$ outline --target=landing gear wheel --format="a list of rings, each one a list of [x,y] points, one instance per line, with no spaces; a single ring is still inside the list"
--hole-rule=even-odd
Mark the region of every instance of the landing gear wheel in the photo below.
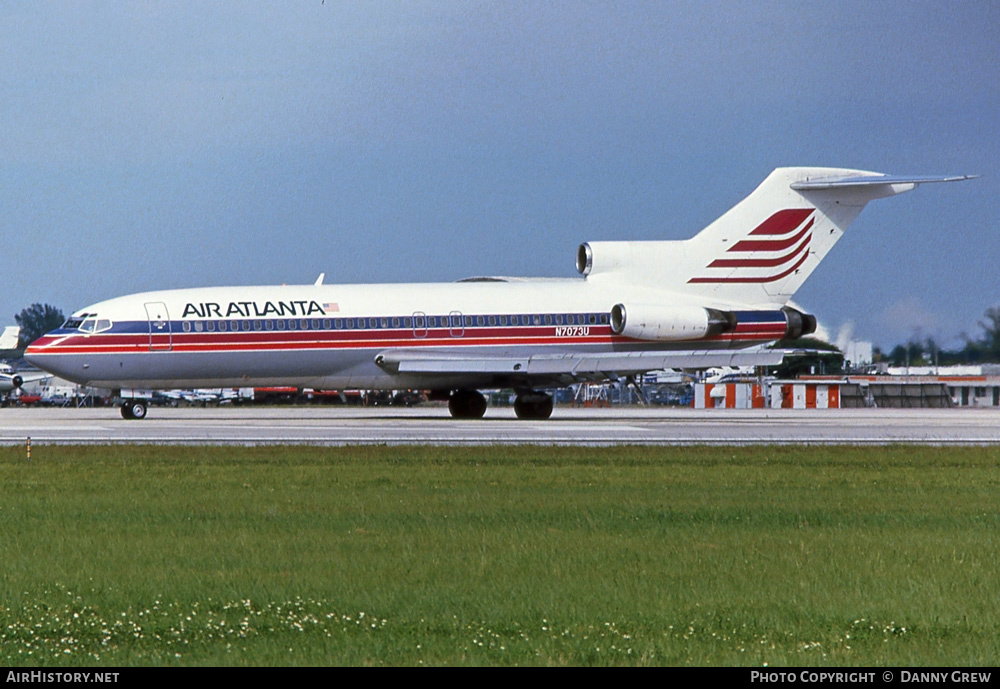
[[[517,394],[514,404],[515,415],[520,419],[541,420],[550,418],[552,413],[554,404],[552,396],[541,392],[533,392],[521,393]]]
[[[485,413],[487,405],[485,397],[475,390],[457,390],[450,395],[449,402],[449,412],[453,418],[464,419],[475,419],[482,418]]]
[[[140,420],[146,417],[148,409],[147,403],[143,400],[137,399],[131,400],[124,400],[121,409],[121,415],[124,419],[131,420]]]

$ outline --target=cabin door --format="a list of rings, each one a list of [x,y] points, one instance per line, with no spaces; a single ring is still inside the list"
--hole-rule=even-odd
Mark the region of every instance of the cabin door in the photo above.
[[[449,328],[451,337],[464,337],[464,322],[462,313],[459,311],[451,311],[449,315]]]
[[[428,334],[428,318],[425,312],[421,311],[417,311],[412,314],[413,322],[413,334],[415,338],[425,338]]]
[[[172,338],[171,325],[166,305],[162,302],[152,302],[144,304],[149,323],[149,351],[168,351],[172,349]]]

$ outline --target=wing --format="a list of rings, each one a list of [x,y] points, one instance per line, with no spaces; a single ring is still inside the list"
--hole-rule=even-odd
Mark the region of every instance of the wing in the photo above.
[[[470,386],[565,385],[575,382],[613,379],[664,369],[698,369],[722,366],[779,365],[784,355],[783,351],[762,349],[757,350],[680,352],[631,352],[588,354],[582,353],[540,354],[523,357],[469,355],[401,349],[383,351],[375,357],[375,363],[390,374],[442,377],[469,376]]]

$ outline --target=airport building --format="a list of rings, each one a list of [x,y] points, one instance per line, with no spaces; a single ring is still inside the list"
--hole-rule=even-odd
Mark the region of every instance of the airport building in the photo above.
[[[721,408],[736,409],[767,408],[817,409],[874,407],[887,408],[1000,407],[1000,366],[987,365],[976,367],[963,367],[955,373],[943,367],[934,374],[911,370],[911,375],[852,375],[835,377],[807,376],[793,380],[778,380],[763,378],[752,378],[714,383],[695,383],[692,406],[697,409]]]

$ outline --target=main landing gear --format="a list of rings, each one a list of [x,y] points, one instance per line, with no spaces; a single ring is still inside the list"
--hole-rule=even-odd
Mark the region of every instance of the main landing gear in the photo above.
[[[520,419],[531,420],[542,420],[547,419],[551,416],[553,409],[553,397],[543,392],[528,390],[518,391],[514,404],[515,415]],[[452,417],[459,419],[478,419],[484,416],[487,405],[486,398],[480,393],[474,390],[455,390],[448,398],[449,411]]]
[[[543,392],[535,391],[518,391],[514,404],[515,415],[520,419],[528,419],[541,420],[548,419],[552,414],[554,402],[552,396]]]
[[[141,399],[127,399],[122,402],[120,410],[122,418],[129,420],[140,420],[146,417],[148,409],[148,405],[146,401]]]
[[[450,395],[448,403],[449,411],[453,418],[462,419],[475,419],[482,418],[485,413],[487,405],[486,398],[480,393],[474,390],[456,390]]]

